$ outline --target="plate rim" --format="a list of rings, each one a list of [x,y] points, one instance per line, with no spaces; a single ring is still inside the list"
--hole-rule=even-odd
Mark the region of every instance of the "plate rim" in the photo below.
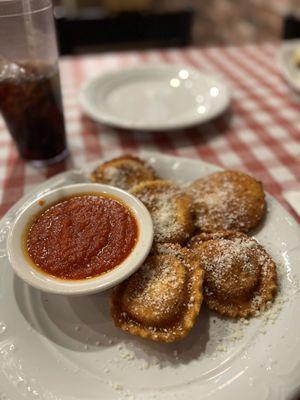
[[[147,63],[140,66],[136,66],[121,68],[116,68],[110,71],[95,76],[87,80],[81,87],[79,91],[78,98],[79,103],[83,111],[90,117],[97,122],[102,123],[110,127],[115,127],[125,129],[139,130],[152,132],[167,131],[186,128],[204,124],[222,114],[230,107],[231,99],[231,92],[228,83],[217,73],[211,73],[201,69],[201,70],[187,64],[173,63]],[[224,98],[223,103],[220,103],[220,108],[216,110],[209,115],[199,114],[199,118],[190,118],[190,121],[182,122],[155,124],[133,123],[108,114],[95,111],[89,99],[87,94],[95,84],[116,77],[121,77],[125,74],[144,73],[153,71],[156,73],[164,72],[180,69],[185,69],[203,78],[213,80],[221,87],[224,94]]]

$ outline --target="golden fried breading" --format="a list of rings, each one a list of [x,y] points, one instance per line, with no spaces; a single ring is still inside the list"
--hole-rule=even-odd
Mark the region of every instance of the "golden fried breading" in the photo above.
[[[91,176],[91,180],[98,183],[102,183],[111,185],[125,190],[129,190],[132,187],[144,181],[156,179],[156,175],[153,169],[144,161],[136,157],[129,155],[125,155],[106,162],[100,165],[92,172]]]
[[[116,326],[126,332],[159,342],[173,342],[184,338],[194,325],[202,303],[202,292],[203,272],[194,253],[176,244],[167,243],[158,245],[139,270],[133,275],[114,289],[111,299],[111,313]]]
[[[267,302],[273,299],[277,289],[277,279],[276,266],[273,260],[261,245],[254,239],[249,237],[243,233],[228,231],[223,231],[209,234],[203,233],[192,238],[188,244],[188,247],[198,253],[198,257],[201,265],[205,270],[204,293],[204,301],[210,309],[232,318],[252,316],[265,307]]]
[[[123,299],[123,305],[130,316],[138,322],[143,323],[147,326],[163,326],[173,320],[176,315],[180,313],[184,299],[185,293],[186,271],[184,266],[177,260],[167,255],[154,255],[145,266],[140,274],[136,274],[128,283],[125,296]],[[148,273],[146,287],[148,283],[149,285],[146,291],[144,287],[145,281],[141,276],[145,277]],[[164,293],[164,305],[162,311],[161,302],[162,293]],[[172,262],[172,273],[168,269],[168,265]],[[157,268],[152,269],[153,263]]]
[[[149,211],[153,220],[154,230],[154,241],[158,243],[170,242],[183,244],[190,236],[193,230],[192,212],[191,208],[192,204],[192,200],[190,196],[186,195],[175,183],[169,181],[158,180],[141,183],[130,190],[130,192],[142,201]]]
[[[221,230],[233,230],[245,232],[254,227],[258,224],[264,215],[266,210],[266,204],[262,184],[246,174],[238,171],[222,171],[194,181],[187,189],[187,193],[193,197],[195,218],[195,225],[203,232],[215,232]]]

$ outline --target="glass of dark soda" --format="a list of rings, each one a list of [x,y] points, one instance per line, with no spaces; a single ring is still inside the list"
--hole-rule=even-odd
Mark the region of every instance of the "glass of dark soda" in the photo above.
[[[0,112],[15,143],[22,158],[38,165],[50,164],[61,160],[68,155],[66,140],[60,84],[57,49],[52,9],[50,0],[2,0],[0,4]]]

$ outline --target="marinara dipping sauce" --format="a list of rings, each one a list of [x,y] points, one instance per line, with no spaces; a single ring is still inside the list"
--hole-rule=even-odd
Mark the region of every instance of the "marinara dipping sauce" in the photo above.
[[[29,228],[26,237],[26,249],[33,263],[44,272],[58,278],[72,280],[86,279],[98,276],[116,267],[127,258],[135,246],[138,236],[138,228],[135,218],[129,209],[118,200],[108,195],[90,194],[78,194],[53,205],[36,218]]]

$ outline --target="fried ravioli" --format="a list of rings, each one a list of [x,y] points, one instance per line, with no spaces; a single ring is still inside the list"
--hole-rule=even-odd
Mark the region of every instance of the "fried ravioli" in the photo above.
[[[265,197],[261,183],[244,173],[236,171],[221,171],[195,181],[187,188],[187,193],[192,196],[194,204],[195,224],[198,229],[203,232],[215,232],[221,230],[232,230],[246,232],[258,225],[265,213],[266,209]]]
[[[186,194],[173,182],[160,180],[144,182],[132,188],[130,192],[142,201],[149,211],[153,220],[154,230],[154,241],[157,243],[163,243],[170,242],[183,244],[191,235],[194,228],[192,217],[192,198]]]
[[[176,244],[167,243],[158,245],[147,259],[142,267],[133,275],[114,289],[111,299],[111,314],[116,326],[124,331],[150,340],[162,342],[172,342],[182,339],[187,335],[194,325],[202,303],[202,293],[203,271],[194,253]]]
[[[197,252],[199,261],[205,272],[204,291],[204,300],[208,308],[221,314],[232,318],[245,317],[256,315],[259,311],[265,308],[266,304],[274,298],[277,288],[277,280],[276,265],[269,254],[266,251],[255,239],[248,237],[246,234],[235,232],[226,231],[209,234],[203,233],[192,238],[188,244],[189,248]]]
[[[144,181],[156,179],[156,175],[153,169],[144,161],[136,157],[129,155],[125,155],[106,162],[100,165],[93,171],[91,175],[91,179],[93,182],[102,183],[114,186],[126,190],[128,190],[139,183]]]

